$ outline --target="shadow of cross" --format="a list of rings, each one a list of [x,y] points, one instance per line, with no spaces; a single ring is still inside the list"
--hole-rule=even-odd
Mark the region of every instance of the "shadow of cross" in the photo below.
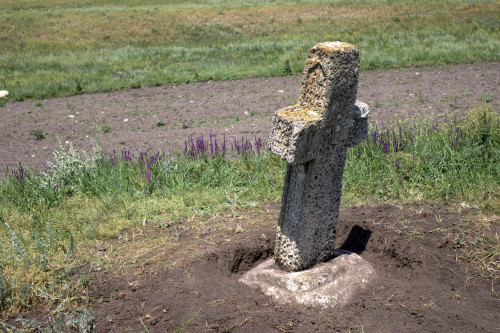
[[[275,253],[275,262],[285,271],[297,271],[309,268],[320,262],[328,261],[334,257],[334,243],[341,197],[342,179],[347,148],[361,142],[367,136],[369,107],[365,104],[356,100],[359,69],[359,51],[351,44],[340,42],[327,42],[317,44],[309,51],[304,70],[299,100],[297,104],[275,111],[269,142],[271,151],[288,162],[283,191],[281,212],[279,217]]]

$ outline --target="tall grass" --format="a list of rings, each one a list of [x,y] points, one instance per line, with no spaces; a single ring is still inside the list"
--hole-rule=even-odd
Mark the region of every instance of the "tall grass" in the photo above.
[[[405,123],[396,128],[372,129],[366,141],[349,151],[346,172],[344,176],[344,195],[347,200],[362,201],[372,196],[378,199],[391,199],[410,202],[422,200],[441,200],[462,201],[498,212],[500,208],[498,200],[498,190],[500,175],[500,119],[498,113],[491,104],[481,103],[472,108],[466,120],[449,115],[445,120],[437,121],[426,118],[411,124]]]
[[[205,80],[281,75],[302,71],[307,50],[319,41],[340,40],[356,44],[362,53],[362,69],[487,60],[499,61],[500,56],[500,8],[497,1],[357,1],[149,1],[93,1],[52,0],[34,4],[30,1],[7,1],[0,4],[0,58],[0,88],[9,90],[11,99],[42,98],[79,93]]]
[[[10,310],[29,307],[42,300],[52,304],[59,304],[71,296],[74,287],[78,289],[79,281],[71,281],[69,273],[81,259],[84,249],[88,246],[115,236],[121,229],[138,227],[137,221],[147,216],[154,220],[167,218],[178,222],[186,216],[206,216],[231,206],[254,206],[261,201],[275,200],[279,199],[284,167],[283,162],[262,149],[260,140],[226,142],[222,136],[218,142],[211,136],[207,139],[187,139],[185,152],[175,154],[152,154],[142,153],[135,155],[127,151],[104,153],[96,150],[87,155],[78,154],[72,148],[61,147],[55,154],[54,162],[47,164],[45,170],[37,173],[24,169],[21,163],[17,169],[6,171],[6,176],[0,181],[0,242],[2,249],[0,256],[0,308],[7,314]]]
[[[256,206],[263,201],[279,201],[286,167],[284,162],[263,148],[260,140],[227,142],[221,137],[210,136],[206,138],[187,139],[184,152],[173,154],[133,154],[127,151],[106,153],[97,150],[87,155],[80,155],[70,148],[56,150],[54,162],[48,164],[45,170],[37,173],[19,167],[6,173],[0,184],[0,308],[5,315],[19,308],[28,308],[39,302],[58,304],[81,302],[74,294],[85,282],[71,274],[95,244],[108,240],[127,228],[140,228],[146,219],[153,224],[168,220],[179,224],[187,216],[208,216],[235,206]],[[344,178],[343,201],[352,203],[379,200],[418,201],[426,199],[463,202],[499,213],[500,147],[500,118],[491,103],[477,104],[465,119],[450,118],[446,122],[424,119],[395,128],[372,128],[366,140],[349,150]]]

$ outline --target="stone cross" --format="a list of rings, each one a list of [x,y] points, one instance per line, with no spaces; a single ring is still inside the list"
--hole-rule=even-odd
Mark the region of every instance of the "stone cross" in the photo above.
[[[288,162],[283,191],[281,212],[279,217],[275,253],[275,262],[285,271],[300,271],[311,267],[318,263],[330,260],[334,255],[334,244],[341,197],[342,180],[347,148],[361,142],[367,136],[369,107],[365,104],[356,101],[359,67],[359,51],[351,44],[340,42],[327,42],[317,44],[310,50],[306,61],[298,104],[278,110],[273,117],[273,128],[270,135],[270,147],[273,152]]]

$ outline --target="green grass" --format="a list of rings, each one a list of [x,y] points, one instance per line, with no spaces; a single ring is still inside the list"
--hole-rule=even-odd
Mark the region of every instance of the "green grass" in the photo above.
[[[284,169],[284,162],[267,153],[230,159],[223,156],[212,158],[188,158],[181,155],[163,155],[161,162],[147,166],[151,156],[144,156],[129,162],[125,156],[109,156],[94,152],[87,157],[80,156],[72,149],[60,149],[56,154],[55,164],[49,169],[38,174],[19,168],[0,183],[0,241],[2,248],[0,259],[0,307],[3,311],[28,307],[42,300],[50,304],[62,302],[76,288],[81,287],[81,281],[69,281],[68,273],[85,255],[85,251],[97,243],[114,237],[122,230],[139,227],[138,220],[154,223],[167,219],[179,223],[187,216],[208,216],[225,209],[236,206],[256,206],[259,201],[278,200]],[[49,294],[46,298],[39,296]]]
[[[386,129],[372,129],[367,140],[349,151],[346,170],[344,177],[344,199],[348,202],[358,203],[375,198],[379,200],[392,200],[400,202],[412,202],[424,200],[434,200],[455,202],[459,201],[498,213],[500,209],[498,198],[500,171],[500,119],[497,112],[491,104],[483,102],[472,108],[466,120],[449,115],[445,120],[433,121],[428,118],[423,119],[415,125],[401,124],[398,128]]]
[[[97,150],[87,155],[79,155],[72,148],[55,151],[55,161],[51,168],[37,173],[20,168],[10,172],[0,182],[0,308],[4,314],[42,302],[49,304],[82,304],[83,300],[73,295],[86,286],[85,277],[69,274],[84,261],[97,259],[90,256],[96,247],[109,241],[127,230],[139,230],[144,224],[159,225],[167,220],[173,226],[189,219],[210,217],[234,207],[256,207],[263,202],[280,201],[286,163],[267,151],[227,156],[220,154],[211,156],[208,150],[183,153],[166,155],[142,155],[134,157],[125,151],[122,155],[107,155]],[[371,129],[368,138],[359,145],[349,150],[344,177],[343,202],[348,203],[383,201],[412,202],[426,200],[458,202],[479,207],[489,213],[499,213],[500,145],[500,118],[491,103],[482,103],[472,108],[467,118],[438,123],[430,119],[421,119],[416,125],[403,124],[393,129]]]
[[[499,61],[500,55],[500,4],[496,1],[292,1],[96,1],[50,0],[42,2],[24,1],[3,1],[0,5],[0,50],[0,88],[10,91],[10,99],[43,98],[85,92],[92,92],[169,83],[182,83],[213,79],[231,79],[248,77],[282,75],[301,72],[307,52],[316,42],[338,40],[354,43],[362,53],[362,69],[368,69],[487,60]]]

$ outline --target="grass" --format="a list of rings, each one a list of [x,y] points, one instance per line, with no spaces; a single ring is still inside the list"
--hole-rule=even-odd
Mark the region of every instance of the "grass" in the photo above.
[[[29,307],[41,301],[51,304],[65,302],[74,289],[82,287],[81,281],[71,281],[68,274],[82,259],[83,250],[117,235],[117,231],[137,227],[136,221],[150,219],[152,224],[167,218],[177,224],[187,216],[208,216],[232,205],[255,206],[258,201],[275,200],[280,196],[280,183],[283,177],[283,162],[267,153],[252,155],[244,152],[250,149],[248,143],[233,142],[234,151],[240,156],[229,159],[223,155],[226,150],[224,144],[210,159],[207,154],[211,154],[209,143],[199,139],[186,142],[187,151],[181,155],[145,154],[134,156],[127,151],[105,155],[96,151],[85,157],[79,155],[72,149],[61,149],[55,153],[55,162],[38,174],[27,171],[20,165],[17,170],[12,170],[0,185],[0,241],[3,249],[0,259],[0,307],[5,315],[12,310]],[[272,173],[263,168],[271,168]],[[227,142],[227,152],[230,146]]]
[[[381,1],[218,1],[98,1],[78,2],[71,0],[50,0],[45,2],[19,1],[3,1],[0,5],[0,42],[0,87],[10,92],[10,99],[44,98],[86,92],[93,92],[163,84],[262,76],[285,75],[301,72],[308,49],[318,42],[329,40],[340,40],[353,43],[362,51],[362,70],[369,69],[491,60],[498,61],[500,53],[500,4],[496,1]]]
[[[100,130],[102,134],[103,133],[106,133],[111,132],[112,129],[110,125],[104,124],[106,125],[101,126]]]
[[[86,306],[88,299],[80,291],[86,287],[85,275],[72,274],[83,262],[96,262],[95,249],[120,235],[133,233],[147,225],[160,225],[166,221],[173,227],[190,219],[210,217],[235,207],[257,207],[261,202],[279,201],[286,167],[284,162],[263,148],[260,140],[227,142],[224,138],[211,137],[186,140],[185,151],[174,154],[142,154],[135,156],[127,151],[106,154],[98,150],[83,155],[77,154],[72,148],[56,150],[54,162],[39,174],[20,167],[9,171],[0,183],[0,308],[5,316],[15,311],[39,304],[58,305],[60,310],[73,311],[72,305]],[[398,128],[372,129],[364,142],[349,150],[344,177],[343,202],[350,203],[381,201],[416,202],[424,200],[434,200],[474,205],[492,214],[499,213],[500,145],[500,119],[492,104],[484,102],[471,109],[467,118],[439,123],[431,119],[423,119],[411,124],[402,123]],[[499,239],[488,241],[488,252],[475,250],[474,258],[483,260],[487,271],[497,263],[500,250]]]
[[[45,138],[45,136],[43,132],[43,130],[39,129],[35,129],[31,131],[30,130],[30,134],[35,137],[36,140],[41,140]]]
[[[490,103],[483,102],[474,106],[465,120],[452,116],[440,121],[431,121],[428,117],[412,124],[401,124],[398,128],[372,129],[367,140],[362,144],[349,151],[347,165],[353,165],[344,173],[344,197],[348,202],[365,202],[371,195],[378,199],[411,202],[426,200],[462,201],[499,213],[498,197],[489,195],[498,192],[498,180],[500,175],[498,142],[500,125],[498,113]]]

